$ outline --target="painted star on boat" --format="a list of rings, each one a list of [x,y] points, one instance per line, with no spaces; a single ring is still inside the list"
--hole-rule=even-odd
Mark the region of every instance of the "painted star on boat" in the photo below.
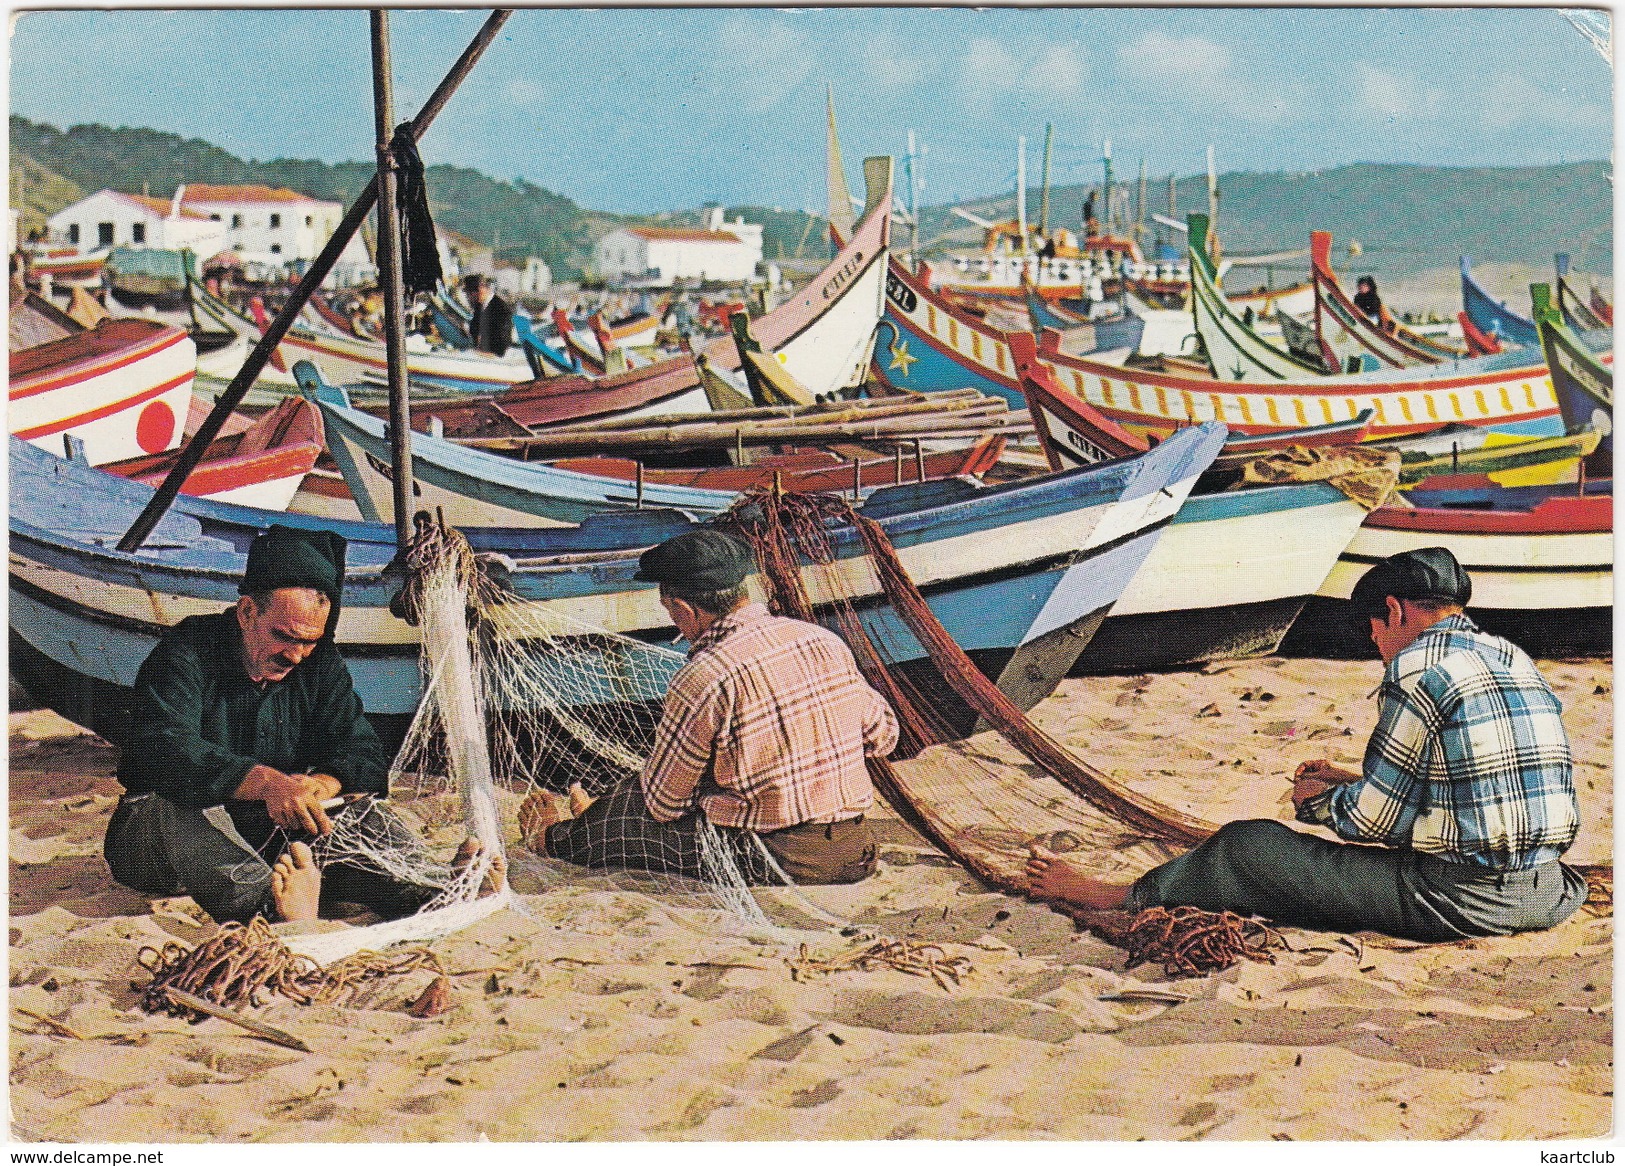
[[[902,339],[889,346],[889,351],[892,358],[889,370],[900,370],[904,377],[909,376],[911,364],[921,359],[908,351],[908,340]]]

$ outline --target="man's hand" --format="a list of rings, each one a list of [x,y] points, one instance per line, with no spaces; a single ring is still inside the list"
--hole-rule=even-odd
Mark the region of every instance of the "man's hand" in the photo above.
[[[1361,780],[1362,775],[1335,765],[1323,758],[1302,763],[1295,771],[1291,798],[1295,811],[1301,811],[1305,802],[1319,796],[1339,784],[1345,784]]]
[[[1294,780],[1309,778],[1328,785],[1349,783],[1361,780],[1363,775],[1336,765],[1325,759],[1316,759],[1300,764],[1294,774]]]
[[[329,775],[287,774],[265,765],[256,765],[245,777],[235,793],[239,799],[263,802],[273,823],[284,828],[319,836],[329,835],[334,827],[320,803],[339,793],[339,783]]]

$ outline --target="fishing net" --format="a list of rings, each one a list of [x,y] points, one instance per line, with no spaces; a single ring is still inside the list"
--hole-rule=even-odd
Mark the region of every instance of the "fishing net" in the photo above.
[[[557,604],[522,601],[504,581],[509,565],[473,553],[458,533],[420,515],[397,612],[421,627],[426,692],[392,769],[389,809],[404,830],[385,837],[350,825],[362,816],[341,814],[318,859],[367,863],[434,892],[428,907],[408,919],[290,940],[291,949],[325,964],[366,947],[433,938],[516,902],[506,887],[492,892],[494,866],[524,875],[536,893],[595,885],[649,894],[698,928],[792,940],[795,927],[848,924],[793,885],[753,833],[715,828],[701,814],[682,837],[643,828],[637,774],[652,745],[665,691],[687,656],[673,648],[607,632],[566,615]],[[781,614],[828,623],[846,640],[867,679],[898,711],[904,756],[961,735],[943,712],[950,695],[1000,732],[1035,772],[1033,782],[1002,783],[989,763],[984,794],[972,795],[974,831],[955,823],[967,808],[935,805],[929,791],[882,759],[870,759],[875,785],[907,822],[998,888],[1019,892],[1022,883],[1003,859],[989,861],[984,842],[1008,821],[1006,850],[1023,855],[1028,842],[1066,831],[1120,845],[1125,839],[1164,850],[1198,841],[1210,831],[1205,824],[1142,798],[1087,766],[1037,727],[965,656],[936,620],[879,526],[836,497],[763,490],[746,494],[722,523],[753,546],[770,605]],[[547,821],[575,816],[599,831],[637,834],[635,869],[589,869],[532,854]],[[837,534],[844,525],[859,532],[863,563],[879,581],[884,604],[853,602],[853,558],[837,555]],[[1036,779],[1057,782],[1067,793],[1060,801]],[[764,902],[794,920],[782,925],[764,911]]]

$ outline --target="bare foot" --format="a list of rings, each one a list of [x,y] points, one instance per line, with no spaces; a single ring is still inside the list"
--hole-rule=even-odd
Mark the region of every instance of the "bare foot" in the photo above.
[[[506,855],[499,850],[494,856],[490,866],[481,882],[480,897],[485,897],[496,893],[504,888],[507,868]],[[464,871],[477,860],[484,850],[478,838],[470,836],[461,844],[452,861],[452,868],[455,874]]]
[[[593,803],[596,799],[588,795],[580,783],[576,782],[571,784],[569,788],[569,804],[572,817],[580,817]]]
[[[1060,900],[1094,910],[1121,910],[1128,898],[1129,886],[1106,883],[1086,875],[1061,856],[1041,846],[1032,845],[1025,871],[1028,881],[1027,892],[1037,899]]]
[[[302,842],[293,842],[289,848],[273,865],[271,875],[271,891],[274,904],[281,921],[307,921],[319,918],[321,875],[308,845]]]
[[[545,836],[548,827],[571,817],[567,803],[557,795],[547,790],[534,790],[524,798],[519,809],[518,818],[523,844],[539,855],[547,855]]]

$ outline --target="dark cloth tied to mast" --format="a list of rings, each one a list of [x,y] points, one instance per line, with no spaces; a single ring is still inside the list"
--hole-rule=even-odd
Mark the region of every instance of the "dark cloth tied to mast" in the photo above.
[[[390,147],[397,171],[397,202],[401,225],[400,257],[404,290],[408,296],[435,291],[443,279],[436,241],[436,234],[429,207],[424,166],[413,136],[411,122],[406,122],[397,128]]]

